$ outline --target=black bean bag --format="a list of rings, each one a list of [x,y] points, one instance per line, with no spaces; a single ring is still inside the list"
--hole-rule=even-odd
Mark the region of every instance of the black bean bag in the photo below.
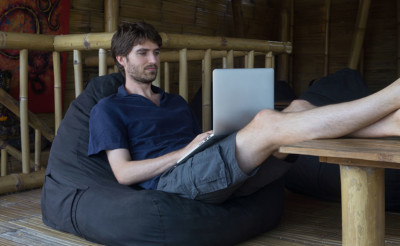
[[[83,237],[90,241],[108,245],[233,245],[273,228],[278,224],[282,214],[284,197],[284,180],[280,178],[257,192],[249,196],[231,199],[222,204],[213,205],[182,198],[175,195],[157,191],[143,190],[135,186],[124,186],[119,184],[113,175],[105,155],[88,158],[87,153],[89,133],[88,126],[90,111],[93,106],[102,98],[116,92],[123,79],[120,74],[111,74],[93,79],[79,97],[72,102],[59,128],[51,149],[42,195],[42,204],[43,222],[53,228]]]

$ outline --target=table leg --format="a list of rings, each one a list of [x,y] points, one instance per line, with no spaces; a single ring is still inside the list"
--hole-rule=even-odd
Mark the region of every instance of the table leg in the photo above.
[[[377,246],[384,245],[385,235],[385,211],[384,178],[384,168],[361,167],[340,165],[341,181],[342,207],[342,238],[343,246],[364,246],[369,245]]]

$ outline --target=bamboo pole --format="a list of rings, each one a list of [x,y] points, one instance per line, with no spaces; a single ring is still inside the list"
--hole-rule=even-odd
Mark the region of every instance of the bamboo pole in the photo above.
[[[398,76],[396,77],[400,77],[400,0],[397,0],[396,5],[397,3],[397,72]]]
[[[32,48],[32,50],[69,51],[74,50],[97,50],[101,48],[106,49],[111,49],[111,41],[113,34],[112,32],[79,34],[55,35],[33,34],[5,32],[0,32],[0,49],[15,49]],[[196,35],[170,34],[161,32],[160,35],[163,40],[162,48],[167,49],[184,49],[182,48],[204,50],[208,49],[217,50],[254,50],[257,52],[265,52],[272,51],[277,54],[285,53],[289,54],[293,51],[291,42],[272,41],[252,39],[236,38],[208,36]]]
[[[62,102],[61,81],[61,76],[60,57],[60,53],[58,52],[53,52],[53,59],[54,79],[54,89],[55,117],[55,136],[57,133],[57,131],[62,119]]]
[[[54,49],[53,42],[55,35],[35,34],[24,33],[4,32],[0,32],[0,49],[11,49],[22,50],[20,49],[36,50],[51,51]]]
[[[247,68],[248,68],[249,62],[247,53],[244,57],[244,67]]]
[[[248,53],[248,63],[247,67],[250,68],[254,68],[254,58],[255,54],[254,50],[250,51]]]
[[[104,3],[104,12],[105,22],[105,32],[113,32],[117,30],[118,25],[119,9],[120,1],[118,0],[105,0]]]
[[[265,56],[265,67],[268,68],[274,68],[274,57],[272,52],[268,52]]]
[[[208,36],[192,35],[174,34],[160,33],[163,40],[163,48],[177,49],[181,48],[196,49],[204,49],[223,50],[254,50],[258,52],[263,52],[272,51],[275,53],[291,53],[292,49],[292,44],[288,42],[269,41],[253,39],[246,39],[234,38],[220,37]]]
[[[185,48],[180,50],[179,70],[179,93],[187,102],[188,100],[188,76],[187,57],[187,49]]]
[[[225,68],[223,69],[227,68],[227,57],[223,57],[222,60],[222,68]]]
[[[1,167],[0,176],[2,176],[2,177],[7,175],[7,169],[8,155],[7,151],[5,149],[1,149]]]
[[[23,162],[23,156],[22,152],[8,144],[2,140],[0,140],[0,148],[6,150],[7,153],[19,161]],[[28,155],[28,167],[34,167],[35,165],[34,161]]]
[[[164,64],[164,88],[165,92],[170,92],[170,75],[169,64],[170,63],[166,62]]]
[[[22,164],[22,172],[26,174],[30,172],[29,163],[29,139],[28,116],[28,50],[23,48],[20,52],[20,116],[21,138]]]
[[[356,30],[353,36],[352,46],[348,64],[348,67],[352,69],[357,69],[363,44],[368,16],[370,5],[370,0],[362,0],[364,1],[360,1],[359,11],[358,12],[356,24]]]
[[[80,34],[58,35],[54,36],[54,50],[59,52],[64,51],[69,51],[74,49],[79,50],[97,50],[101,48],[106,49],[111,49],[111,40],[114,33],[94,33]]]
[[[34,114],[32,112],[28,111],[28,123],[32,128],[40,130],[45,138],[51,142],[52,142],[54,138],[54,134],[52,129],[44,122]],[[0,103],[8,109],[17,116],[20,117],[20,107],[19,102],[12,97],[12,96],[2,89],[0,87]]]
[[[232,13],[234,25],[234,28],[236,32],[236,36],[241,38],[244,37],[244,23],[243,16],[242,5],[241,0],[232,0],[231,3],[232,9]]]
[[[179,61],[179,51],[162,51],[160,55],[160,62],[175,62]],[[187,50],[187,61],[198,61],[203,59],[205,50]],[[91,67],[97,67],[99,63],[99,56],[93,56],[85,58],[85,65]],[[212,50],[211,55],[212,59],[221,58],[227,56],[227,50]],[[244,56],[249,52],[245,51],[234,51],[233,53],[233,57]],[[111,56],[107,56],[106,60],[107,66],[111,66],[115,65],[114,59]],[[264,55],[266,52],[254,52],[254,55]]]
[[[327,76],[329,72],[329,38],[330,20],[330,14],[331,4],[331,0],[325,0],[326,10],[325,30],[325,40],[324,59],[324,75]]]
[[[234,68],[234,52],[233,50],[229,50],[227,54],[226,63],[226,68]]]
[[[290,32],[289,41],[292,42],[293,42],[294,32],[294,0],[290,0]],[[288,83],[293,89],[293,56],[290,56],[289,59],[289,64],[288,79],[289,79]]]
[[[79,96],[83,89],[83,81],[82,64],[82,60],[81,51],[78,50],[74,50],[73,53],[74,74],[75,90],[75,97],[77,97]]]
[[[211,49],[209,49],[205,52],[204,57],[204,77],[202,87],[202,123],[203,131],[207,131],[212,129],[211,122],[211,90],[212,66],[211,61],[212,63],[211,54]]]
[[[41,166],[41,147],[42,149],[41,138],[42,134],[41,134],[40,130],[35,130],[35,144],[34,169],[36,171],[40,170]]]
[[[185,48],[190,49],[201,49],[205,50],[209,48],[216,50],[254,50],[258,52],[263,52],[272,51],[275,53],[292,53],[292,44],[289,42],[271,41],[252,39],[245,39],[196,35],[173,34],[169,34],[161,32],[160,35],[163,40],[162,47],[166,49],[181,49]],[[80,34],[58,35],[54,37],[54,51],[69,51],[73,49],[82,50],[98,50],[99,48],[110,49],[111,47],[111,40],[113,33],[90,33],[86,34]]]
[[[107,53],[105,49],[101,48],[100,48],[98,52],[99,56],[99,65],[98,63],[99,69],[99,76],[102,76],[107,74],[107,63],[106,59],[107,57]]]
[[[288,41],[289,31],[289,10],[288,12],[289,6],[289,1],[287,0],[282,0],[281,3],[282,5],[280,15],[280,23],[281,25],[279,31],[280,29],[280,40],[286,42]],[[277,59],[278,64],[277,79],[279,80],[288,82],[288,75],[289,57],[287,54],[283,54],[277,57],[278,61]]]
[[[44,181],[45,171],[46,170],[39,170],[41,171],[34,172],[27,174],[13,174],[5,176],[0,178],[0,183],[2,184],[0,187],[0,194],[3,194],[12,192],[16,192],[28,189],[38,188],[42,186]]]

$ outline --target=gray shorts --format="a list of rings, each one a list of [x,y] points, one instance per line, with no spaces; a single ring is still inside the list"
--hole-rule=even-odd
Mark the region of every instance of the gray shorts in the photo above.
[[[245,174],[238,166],[235,155],[235,143],[236,133],[225,138],[189,159],[185,162],[171,168],[162,174],[158,183],[157,190],[173,193],[183,197],[210,203],[220,203],[226,200],[233,195],[236,196],[248,195],[254,192],[282,176],[289,168],[289,164],[275,158],[269,158],[258,168],[249,175]]]

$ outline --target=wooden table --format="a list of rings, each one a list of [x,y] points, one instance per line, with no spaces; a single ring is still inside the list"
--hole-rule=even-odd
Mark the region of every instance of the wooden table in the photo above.
[[[280,152],[285,153],[319,156],[321,162],[340,164],[342,206],[342,244],[348,246],[360,246],[371,245],[375,246],[384,245],[385,237],[385,183],[384,168],[391,168],[400,169],[400,139],[395,138],[391,139],[338,139],[316,140],[308,141],[280,147]]]

